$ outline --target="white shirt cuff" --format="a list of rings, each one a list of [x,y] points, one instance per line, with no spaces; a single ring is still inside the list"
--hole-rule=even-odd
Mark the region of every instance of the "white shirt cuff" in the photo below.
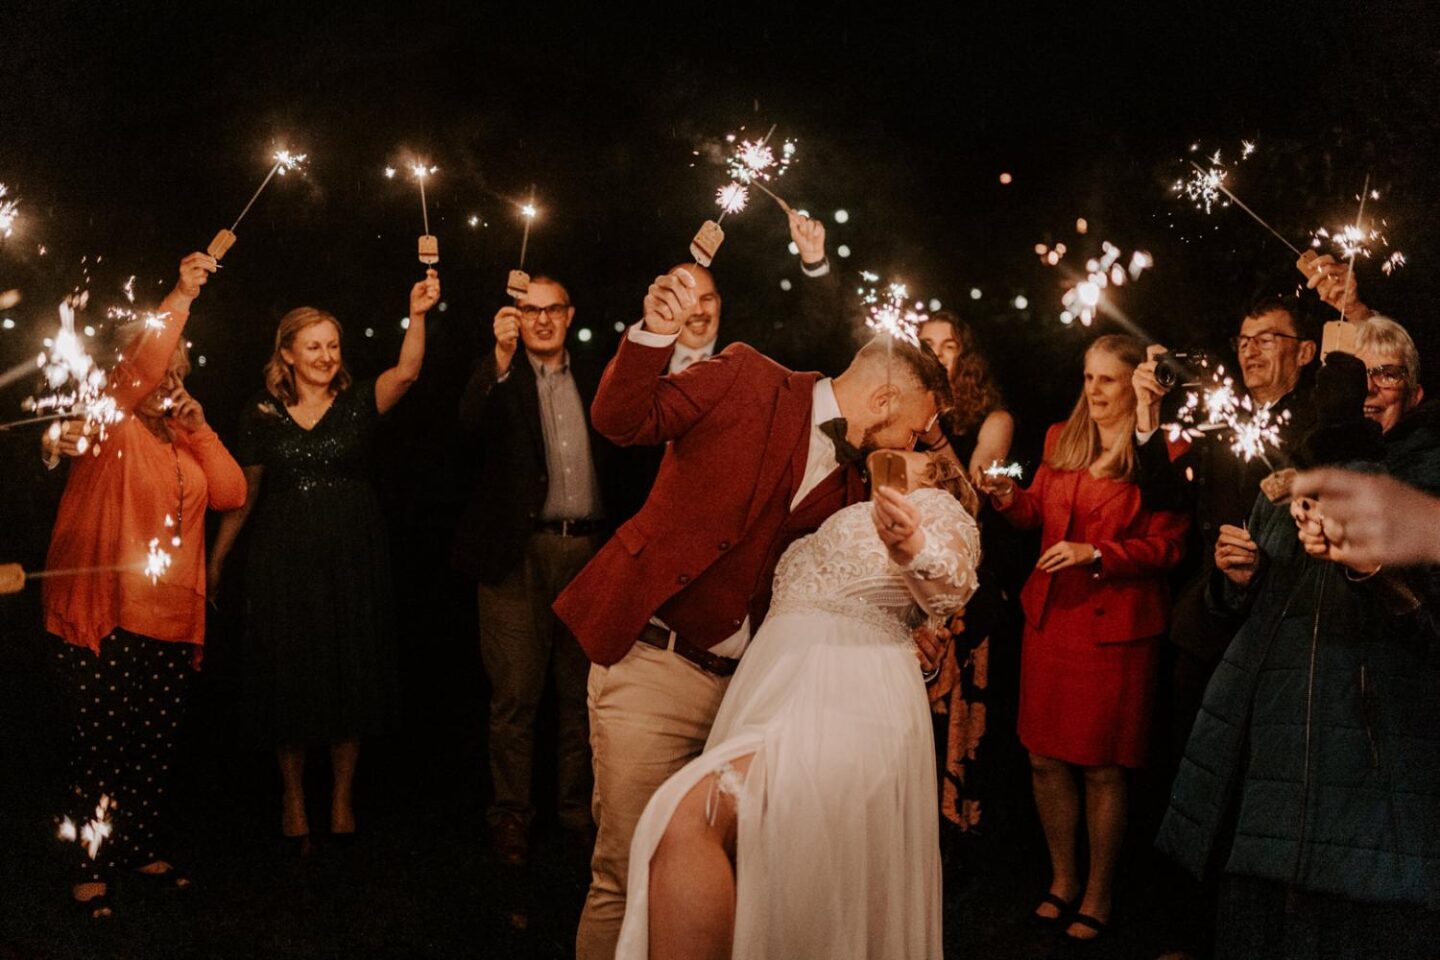
[[[802,271],[807,277],[814,278],[818,278],[828,275],[830,271],[830,266],[828,258],[822,260],[819,264],[812,267],[806,265],[802,260],[801,267]]]
[[[627,337],[630,341],[645,346],[659,348],[667,348],[672,346],[678,338],[678,333],[666,335],[652,332],[645,329],[642,320],[630,326]]]
[[[1142,431],[1137,428],[1135,432],[1135,440],[1137,445],[1144,445],[1158,432],[1158,428],[1147,431]]]

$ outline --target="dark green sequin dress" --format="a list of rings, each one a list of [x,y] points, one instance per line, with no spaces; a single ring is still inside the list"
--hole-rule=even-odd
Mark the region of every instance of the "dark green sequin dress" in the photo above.
[[[373,379],[341,392],[321,420],[309,432],[297,424],[280,401],[263,392],[244,408],[236,457],[242,465],[264,467],[259,498],[250,517],[250,542],[245,579],[245,626],[241,662],[241,706],[249,741],[257,745],[326,745],[386,731],[396,711],[397,670],[391,619],[391,583],[384,520],[370,474],[370,446],[378,420]]]

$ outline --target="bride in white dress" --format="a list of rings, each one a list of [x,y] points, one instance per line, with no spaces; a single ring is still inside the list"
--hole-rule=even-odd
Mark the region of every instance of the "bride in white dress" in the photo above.
[[[907,496],[882,486],[870,501],[845,508],[787,550],[777,565],[772,607],[731,681],[703,754],[669,779],[651,798],[632,842],[626,913],[616,958],[717,957],[781,960],[803,958],[901,960],[941,957],[941,888],[935,760],[928,703],[910,631],[922,617],[942,618],[962,606],[974,592],[980,554],[978,525],[956,496],[975,497],[952,461],[906,452],[913,491]]]

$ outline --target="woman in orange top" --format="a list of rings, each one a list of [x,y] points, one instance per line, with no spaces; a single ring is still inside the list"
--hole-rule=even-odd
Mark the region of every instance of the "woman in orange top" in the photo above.
[[[75,851],[79,872],[72,894],[93,919],[111,916],[108,879],[120,867],[173,887],[188,886],[188,879],[164,857],[161,807],[175,755],[175,738],[188,678],[198,664],[205,631],[204,510],[230,510],[245,502],[245,475],[206,422],[201,406],[182,387],[190,366],[182,334],[192,302],[216,265],[211,257],[197,252],[182,260],[178,284],[160,305],[164,325],[136,324],[120,342],[127,344],[108,376],[110,393],[123,416],[89,454],[75,457],[54,526],[47,567],[91,571],[46,580],[43,597],[47,630],[64,640],[59,656],[70,680],[75,718],[73,824],[107,819],[111,829],[93,858],[85,848]],[[143,570],[152,546],[169,554],[170,565],[153,580]]]

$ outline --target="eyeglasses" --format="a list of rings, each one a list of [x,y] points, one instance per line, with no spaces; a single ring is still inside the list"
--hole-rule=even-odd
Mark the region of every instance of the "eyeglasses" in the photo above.
[[[1241,335],[1231,339],[1230,344],[1237,354],[1243,353],[1248,345],[1253,342],[1261,350],[1267,352],[1274,348],[1277,339],[1281,338],[1299,341],[1300,337],[1272,331],[1267,331],[1253,336]]]
[[[552,321],[559,321],[565,318],[567,311],[571,308],[569,303],[557,303],[542,307],[534,305],[525,305],[518,308],[523,320],[532,322],[536,321],[542,312]]]
[[[1379,387],[1384,388],[1395,388],[1406,384],[1408,380],[1408,369],[1402,364],[1388,364],[1367,369],[1367,377]]]

